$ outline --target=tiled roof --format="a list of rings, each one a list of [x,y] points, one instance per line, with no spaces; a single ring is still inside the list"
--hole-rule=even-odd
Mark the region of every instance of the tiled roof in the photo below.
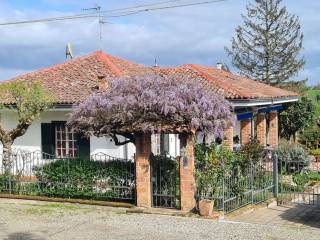
[[[53,93],[54,97],[59,104],[70,104],[79,102],[85,99],[99,84],[99,77],[103,76],[107,78],[133,74],[140,74],[149,71],[142,65],[138,64],[115,57],[104,53],[99,51],[92,54],[74,59],[61,64],[60,64],[33,72],[22,75],[7,81],[39,81],[49,92]]]
[[[162,68],[158,70],[164,74],[175,77],[179,76],[184,77],[190,77],[198,80],[205,86],[222,95],[228,99],[271,99],[278,98],[295,97],[299,94],[282,89],[270,86],[229,72],[213,67],[208,67],[197,65],[192,64],[188,64],[179,67],[169,68]]]
[[[53,94],[57,102],[61,104],[70,104],[79,102],[85,99],[98,85],[99,77],[105,76],[106,78],[129,75],[138,75],[156,72],[169,75],[176,78],[192,78],[198,80],[207,87],[224,96],[228,99],[255,99],[278,98],[297,96],[295,93],[273,87],[221,70],[215,68],[196,65],[184,65],[179,67],[169,68],[148,68],[141,65],[106,54],[100,51],[87,56],[80,57],[70,61],[37,71],[19,76],[9,81],[38,81]],[[9,103],[8,100],[4,103]]]

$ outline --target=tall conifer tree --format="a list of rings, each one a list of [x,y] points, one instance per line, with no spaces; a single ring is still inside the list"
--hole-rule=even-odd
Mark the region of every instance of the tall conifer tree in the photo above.
[[[247,5],[247,15],[241,15],[244,21],[243,26],[236,27],[236,34],[232,39],[230,48],[226,48],[228,55],[232,57],[232,64],[239,69],[241,74],[261,82],[271,85],[284,86],[295,77],[305,64],[304,58],[301,54],[303,38],[303,34],[301,28],[298,17],[288,13],[286,8],[281,5],[281,0],[255,0]]]

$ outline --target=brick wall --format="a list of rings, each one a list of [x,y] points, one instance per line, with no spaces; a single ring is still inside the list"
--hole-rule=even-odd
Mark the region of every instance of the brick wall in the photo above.
[[[266,146],[266,120],[265,113],[259,113],[257,116],[257,139],[260,143],[261,145]]]
[[[252,125],[251,123],[251,119],[245,119],[247,120],[242,120],[240,126],[241,127],[240,131],[241,137],[240,135],[241,145],[244,145],[250,142],[251,136],[251,129]]]
[[[137,202],[137,207],[151,207],[151,190],[150,167],[151,145],[151,134],[137,134],[136,137],[136,180]]]
[[[196,205],[195,198],[195,194],[196,190],[194,172],[195,167],[194,162],[194,135],[188,134],[180,134],[181,148],[180,171],[180,183],[181,205],[181,211],[190,211],[194,209]]]
[[[222,143],[224,147],[228,148],[232,150],[233,150],[233,140],[234,130],[233,126],[232,126],[227,129],[225,129],[224,134],[223,143]]]
[[[277,147],[279,142],[278,127],[278,112],[274,111],[269,113],[269,122],[270,120],[269,127],[269,142],[270,146],[275,147]]]

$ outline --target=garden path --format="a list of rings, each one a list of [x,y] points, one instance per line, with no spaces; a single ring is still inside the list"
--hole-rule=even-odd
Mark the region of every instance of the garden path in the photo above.
[[[290,204],[292,205],[280,206],[274,206],[266,208],[255,209],[239,214],[231,214],[226,216],[225,219],[228,220],[240,222],[255,223],[260,224],[280,226],[290,226],[302,228],[312,228],[320,230],[320,209],[313,206],[308,205],[304,205]],[[320,240],[320,234],[319,237]]]

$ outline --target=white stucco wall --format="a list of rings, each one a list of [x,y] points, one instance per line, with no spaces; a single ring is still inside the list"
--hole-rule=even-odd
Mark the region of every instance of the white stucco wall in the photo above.
[[[90,140],[90,150],[91,154],[103,153],[109,155],[113,157],[122,158],[128,158],[133,159],[135,152],[135,147],[133,144],[129,144],[121,146],[116,146],[111,138],[107,137],[98,138],[93,136]],[[125,138],[119,137],[119,140],[123,141],[124,139]]]
[[[71,111],[63,110],[51,110],[45,112],[41,114],[40,119],[34,121],[27,131],[25,135],[16,139],[13,145],[13,150],[23,150],[32,152],[35,151],[41,151],[41,123],[49,123],[53,121],[67,121],[67,114]],[[114,157],[123,158],[133,158],[135,151],[135,146],[132,144],[128,144],[125,146],[115,146],[110,138],[100,138],[92,137],[90,140],[90,150],[91,154],[104,153]],[[0,112],[1,116],[0,120],[5,129],[9,130],[14,128],[18,125],[17,116],[13,111],[4,110]],[[2,145],[0,142],[0,152],[2,152]]]

